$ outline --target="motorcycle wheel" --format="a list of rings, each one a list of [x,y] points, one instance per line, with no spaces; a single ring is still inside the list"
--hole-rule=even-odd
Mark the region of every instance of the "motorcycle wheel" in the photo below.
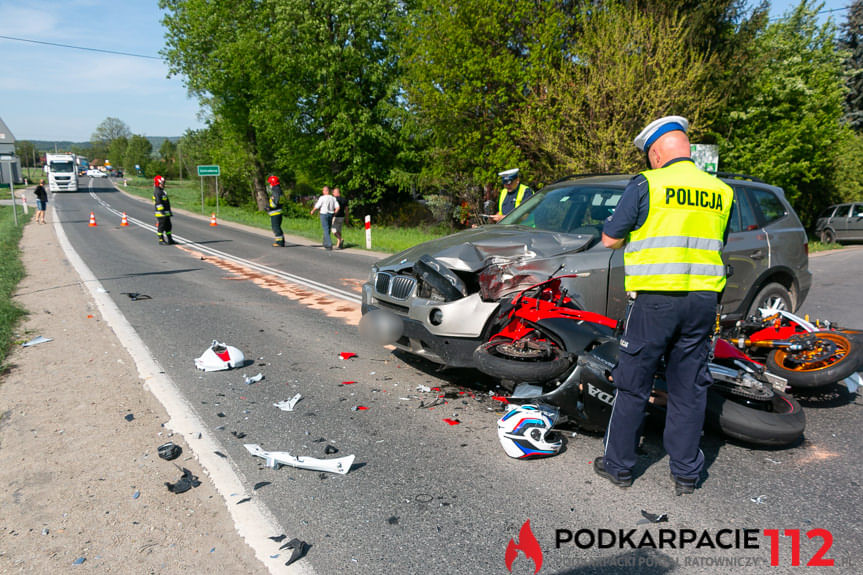
[[[501,339],[488,342],[478,347],[474,352],[473,356],[476,367],[484,373],[497,378],[530,383],[542,383],[550,381],[564,373],[572,366],[574,358],[552,342],[544,342],[540,345],[530,345],[525,347],[524,342],[514,342],[510,340]]]
[[[782,392],[776,391],[771,399],[764,401],[741,401],[733,396],[727,396],[711,389],[708,393],[706,416],[706,423],[731,438],[754,445],[769,447],[780,447],[794,444],[802,435],[805,428],[805,416],[799,403],[792,397]]]
[[[816,333],[820,342],[817,350],[794,352],[780,349],[772,350],[767,357],[766,365],[769,371],[787,379],[790,386],[804,388],[818,387],[840,381],[855,372],[861,364],[861,347],[858,341],[838,332],[824,331]]]

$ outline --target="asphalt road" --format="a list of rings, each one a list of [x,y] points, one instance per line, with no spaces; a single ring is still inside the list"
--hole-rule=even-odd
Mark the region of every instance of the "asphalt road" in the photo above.
[[[289,535],[312,545],[305,560],[317,573],[508,573],[504,555],[512,537],[526,549],[529,536],[518,534],[527,519],[541,551],[541,574],[623,573],[635,568],[644,573],[714,573],[719,565],[744,572],[793,572],[794,530],[799,530],[799,558],[804,566],[823,545],[823,537],[806,537],[815,529],[832,539],[823,556],[837,561],[830,573],[860,573],[856,550],[863,540],[857,495],[861,473],[859,429],[861,400],[836,385],[820,394],[803,396],[808,424],[804,443],[784,450],[751,449],[709,434],[702,441],[710,475],[694,496],[674,497],[659,430],[648,430],[632,489],[619,490],[593,474],[591,463],[601,452],[601,437],[567,432],[565,452],[550,459],[526,462],[507,458],[500,447],[494,429],[500,406],[488,397],[488,382],[468,371],[438,373],[432,366],[411,362],[361,339],[355,326],[242,275],[215,265],[205,250],[218,250],[265,271],[307,278],[306,292],[330,289],[313,297],[323,308],[358,308],[358,283],[366,279],[372,258],[357,252],[330,252],[305,244],[272,249],[269,236],[177,214],[173,230],[186,249],[158,246],[152,229],[152,207],[112,190],[105,180],[93,180],[93,190],[51,196],[70,241],[169,375],[222,443],[222,448],[254,494],[267,505]],[[816,282],[803,310],[859,327],[863,325],[854,270],[862,269],[863,250],[854,249],[811,258]],[[243,443],[258,443],[264,448],[323,458],[326,444],[357,457],[353,469],[345,476],[288,468],[272,471],[246,452]],[[256,364],[239,371],[202,373],[192,364],[214,338],[239,347]],[[679,548],[682,528],[733,545],[731,549],[692,544]],[[721,530],[757,530],[749,549],[734,545],[733,535],[719,535]],[[520,552],[512,565],[511,573],[534,573],[534,563]],[[293,413],[282,412],[271,405],[299,393],[304,396]],[[668,523],[643,524],[642,511],[668,514]],[[652,549],[644,536],[659,544],[660,537],[676,537],[675,545]],[[771,529],[776,529],[777,566],[771,567]],[[579,533],[579,544],[555,542],[567,532]],[[245,386],[242,375],[265,374],[262,382]],[[118,213],[126,211],[133,225],[121,228]],[[152,299],[132,301],[124,292],[146,294]],[[446,405],[420,408],[445,394]],[[441,392],[417,392],[418,385],[441,388]],[[89,211],[94,211],[99,226],[88,227]],[[340,352],[357,353],[354,359],[341,360]],[[621,530],[635,533],[620,543]],[[615,545],[599,548],[613,534]]]

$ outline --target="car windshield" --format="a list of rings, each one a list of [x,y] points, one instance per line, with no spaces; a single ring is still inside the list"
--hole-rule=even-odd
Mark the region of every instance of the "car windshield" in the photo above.
[[[623,192],[623,188],[584,186],[569,186],[546,190],[541,190],[501,220],[498,225],[521,225],[549,231],[576,234],[588,234],[599,237],[605,220],[615,209]]]
[[[50,168],[52,172],[66,173],[70,173],[74,172],[74,165],[72,161],[52,161],[50,164]]]

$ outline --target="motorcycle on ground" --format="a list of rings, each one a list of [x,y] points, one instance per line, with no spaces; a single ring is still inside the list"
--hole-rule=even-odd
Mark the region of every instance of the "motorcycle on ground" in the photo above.
[[[600,432],[607,427],[616,388],[611,373],[617,361],[618,343],[621,327],[617,321],[599,314],[579,309],[561,286],[561,280],[576,275],[560,275],[528,287],[502,305],[496,317],[496,333],[474,351],[474,362],[479,370],[498,379],[515,391],[511,402],[544,403],[557,407],[563,415],[583,429]],[[796,400],[785,393],[787,379],[772,374],[728,342],[716,338],[709,368],[714,381],[708,392],[706,424],[731,438],[759,446],[787,446],[799,440],[805,428],[805,415]],[[663,414],[667,394],[661,372],[657,377],[649,407],[650,412]],[[518,391],[526,388],[532,392],[519,397]]]

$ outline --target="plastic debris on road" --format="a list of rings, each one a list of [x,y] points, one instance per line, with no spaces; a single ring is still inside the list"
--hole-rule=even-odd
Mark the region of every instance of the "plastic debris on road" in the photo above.
[[[352,407],[352,410],[355,411],[364,411],[369,409],[369,407],[360,405],[359,405]]]
[[[245,448],[249,451],[251,455],[265,459],[267,466],[276,470],[280,465],[287,465],[293,467],[315,471],[335,473],[344,475],[348,473],[355,458],[353,455],[327,460],[308,457],[293,456],[289,452],[277,451],[264,451],[259,444],[244,444]]]
[[[430,392],[431,390],[432,389],[428,386],[426,386],[421,384],[416,387],[417,392],[418,391],[423,392]]]
[[[445,418],[442,420],[451,426],[457,425],[461,423],[458,419]]]
[[[244,366],[245,360],[244,354],[240,350],[235,347],[213,340],[210,347],[198,358],[194,360],[196,368],[200,370],[209,371],[227,370],[227,369]]]
[[[641,510],[641,515],[648,521],[646,522],[655,523],[668,522],[668,517],[667,513],[663,513],[657,514],[650,513],[645,510]],[[639,525],[645,521],[638,521]]]
[[[135,301],[148,300],[152,299],[150,295],[143,294],[136,292],[121,292],[121,295],[127,295],[131,301]]]
[[[172,442],[168,442],[158,447],[157,450],[158,456],[161,458],[169,461],[177,458],[182,452],[182,448]]]
[[[751,498],[750,499],[751,502],[758,504],[764,504],[765,502],[765,496],[763,495],[759,495],[759,496]]]
[[[265,378],[264,377],[262,373],[258,373],[257,375],[250,377],[244,375],[244,384],[249,385],[260,381]]]
[[[532,398],[541,396],[543,392],[542,386],[534,385],[526,383],[521,383],[513,390],[512,398]]]
[[[22,343],[22,347],[27,347],[34,346],[39,344],[48,342],[53,341],[53,338],[48,338],[41,336],[36,337],[27,342]]]
[[[283,411],[293,411],[296,404],[303,397],[298,393],[289,400],[282,401],[272,404],[277,407]]]
[[[343,385],[341,386],[347,385],[351,385],[357,383],[356,381],[343,381],[338,385]]]
[[[863,380],[859,373],[855,372],[841,381],[840,383],[845,385],[848,390],[850,394],[855,394],[860,386],[863,385]]]
[[[285,563],[286,567],[304,556],[310,546],[307,543],[296,538],[294,538],[280,547],[280,550],[285,549],[289,549],[292,551],[288,561]]]
[[[352,352],[341,352],[339,357],[343,360],[347,360],[357,356],[357,354]]]
[[[198,487],[201,483],[198,479],[198,477],[192,474],[191,471],[186,468],[182,468],[182,476],[176,483],[164,482],[169,491],[176,494],[183,493],[195,487]]]
[[[124,418],[127,422],[130,422],[134,420],[134,415],[130,413],[131,414],[127,414]]]

